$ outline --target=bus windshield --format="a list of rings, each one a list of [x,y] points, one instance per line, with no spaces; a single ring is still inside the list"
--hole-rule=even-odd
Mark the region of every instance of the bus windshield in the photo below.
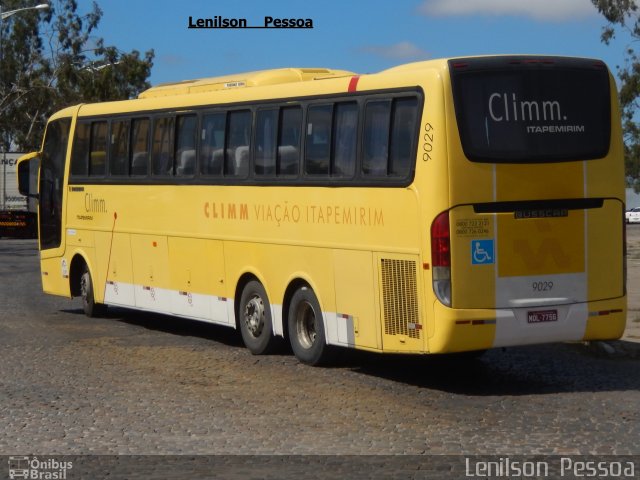
[[[608,153],[610,138],[610,105],[609,76],[605,65],[600,61],[581,59],[522,57],[495,57],[487,58],[450,60],[454,105],[464,153],[469,160],[480,162],[553,162],[602,158]]]

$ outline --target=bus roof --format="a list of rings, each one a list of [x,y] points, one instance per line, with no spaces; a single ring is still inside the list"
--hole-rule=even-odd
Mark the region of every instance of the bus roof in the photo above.
[[[283,68],[250,72],[170,83],[161,84],[150,88],[140,93],[138,98],[148,98],[206,92],[234,88],[281,84],[342,77],[356,75],[350,71],[322,68]]]

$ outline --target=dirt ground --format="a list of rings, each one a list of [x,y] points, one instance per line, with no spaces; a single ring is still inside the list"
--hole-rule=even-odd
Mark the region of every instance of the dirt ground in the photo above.
[[[627,285],[628,303],[627,326],[623,339],[631,341],[640,342],[640,224],[627,225]]]

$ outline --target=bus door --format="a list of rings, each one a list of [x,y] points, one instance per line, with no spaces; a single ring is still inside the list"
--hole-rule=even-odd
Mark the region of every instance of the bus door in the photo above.
[[[47,127],[41,159],[41,164],[39,180],[39,224],[40,250],[44,251],[60,248],[62,239],[63,191],[65,164],[71,119],[65,118],[53,121]]]
[[[62,258],[65,248],[63,240],[64,202],[64,177],[71,122],[71,118],[67,117],[48,122],[47,128],[42,152],[25,155],[19,159],[18,171],[20,192],[32,198],[37,198],[38,206],[38,219],[39,241],[43,290],[49,293],[56,293],[68,291],[69,287],[68,277],[69,273],[67,262]],[[31,173],[37,161],[40,165],[38,179],[38,195],[31,193],[30,181]]]

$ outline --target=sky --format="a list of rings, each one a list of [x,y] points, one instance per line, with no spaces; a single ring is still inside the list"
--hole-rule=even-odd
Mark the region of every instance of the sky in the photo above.
[[[617,38],[609,47],[600,42],[600,33],[606,22],[589,0],[259,0],[98,0],[103,16],[96,35],[102,37],[107,45],[114,45],[123,51],[155,49],[155,58],[150,80],[154,84],[273,68],[290,67],[321,67],[343,69],[362,74],[380,71],[393,66],[419,60],[481,54],[538,54],[592,57],[603,59],[613,71],[624,63],[623,52],[630,43],[630,38]],[[312,19],[314,29],[188,29],[189,18],[245,18],[250,26],[264,25],[264,17]],[[80,0],[81,8],[89,8],[89,0]]]

